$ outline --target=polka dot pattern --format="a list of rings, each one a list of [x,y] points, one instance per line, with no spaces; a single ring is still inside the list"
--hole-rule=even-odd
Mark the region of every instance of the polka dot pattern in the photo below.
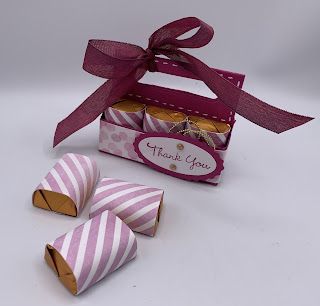
[[[101,121],[99,143],[99,149],[102,151],[123,157],[140,162],[143,162],[138,156],[134,149],[134,142],[136,137],[138,137],[141,133],[136,131],[119,126],[103,121]]]

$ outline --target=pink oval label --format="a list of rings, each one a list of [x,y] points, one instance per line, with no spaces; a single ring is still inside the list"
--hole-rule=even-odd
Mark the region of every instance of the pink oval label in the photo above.
[[[176,177],[189,180],[195,180],[195,181],[208,179],[220,174],[223,169],[223,161],[217,152],[206,144],[188,137],[178,134],[154,133],[146,133],[136,137],[134,144],[135,150],[138,155],[144,162],[144,163],[157,170]]]

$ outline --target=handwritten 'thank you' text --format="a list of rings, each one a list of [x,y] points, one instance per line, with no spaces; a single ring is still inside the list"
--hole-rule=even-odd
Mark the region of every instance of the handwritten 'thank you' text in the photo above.
[[[197,168],[201,168],[209,170],[211,169],[211,166],[210,166],[203,162],[199,161],[197,157],[191,154],[187,155],[186,157],[182,157],[178,152],[172,154],[172,153],[166,151],[163,147],[151,144],[152,143],[148,142],[147,147],[152,150],[152,154],[153,156],[178,162],[184,162],[188,164],[190,170],[194,170]]]

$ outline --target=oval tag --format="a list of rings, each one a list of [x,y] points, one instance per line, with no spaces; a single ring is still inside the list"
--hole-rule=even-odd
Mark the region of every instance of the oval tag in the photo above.
[[[223,169],[223,161],[217,152],[206,144],[192,138],[178,134],[154,133],[145,133],[138,136],[135,140],[134,144],[135,150],[138,155],[144,162],[146,164],[159,171],[179,178],[196,181],[208,179],[220,174]]]

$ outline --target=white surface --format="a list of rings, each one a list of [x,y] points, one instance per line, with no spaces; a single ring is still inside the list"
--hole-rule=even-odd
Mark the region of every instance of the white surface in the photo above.
[[[244,85],[247,90],[273,104],[297,112],[319,117],[319,62],[318,17],[319,1],[261,1],[213,1],[175,2],[164,0],[160,3],[152,3],[152,12],[137,21],[150,5],[150,1],[130,1],[130,5],[121,1],[32,1],[1,1],[0,16],[1,54],[0,86],[1,116],[0,126],[1,148],[1,217],[0,228],[2,248],[0,253],[1,271],[0,289],[1,305],[96,305],[131,305],[272,306],[284,305],[297,306],[320,306],[319,183],[320,124],[318,119],[304,126],[277,136],[257,127],[238,116],[226,162],[223,180],[218,187],[179,180],[154,171],[145,166],[97,151],[98,121],[71,137],[54,150],[50,148],[56,123],[69,113],[103,81],[80,71],[87,38],[106,38],[136,42],[145,46],[148,35],[159,26],[178,17],[197,15],[216,27],[217,35],[214,43],[200,51],[191,51],[212,65],[249,74]],[[31,200],[32,191],[59,157],[66,152],[88,154],[96,159],[103,175],[146,184],[165,189],[165,201],[158,231],[155,239],[138,235],[138,255],[135,260],[78,297],[73,297],[61,284],[43,260],[44,244],[88,219],[88,209],[77,219],[55,214],[32,207]],[[171,85],[182,86],[179,79],[158,77]],[[193,82],[189,84],[197,92],[209,93]]]
[[[56,121],[72,107],[67,103],[56,103],[62,101],[78,103],[90,89],[52,94],[48,91],[36,93],[30,91],[2,93],[0,99],[6,101],[8,116],[2,117],[0,134],[2,140],[1,155],[3,162],[1,179],[2,201],[0,229],[2,247],[0,257],[2,263],[1,300],[6,305],[106,305],[179,305],[299,305],[318,306],[320,299],[319,284],[320,278],[319,213],[319,155],[320,141],[317,135],[319,120],[281,135],[275,135],[258,128],[238,117],[227,158],[223,180],[218,187],[179,180],[157,172],[145,166],[97,151],[98,122],[73,136],[55,150],[50,147]],[[78,219],[60,215],[32,207],[31,200],[32,191],[53,164],[65,151],[87,154],[96,159],[103,175],[146,184],[165,189],[164,207],[156,237],[152,239],[138,234],[138,255],[135,260],[78,297],[73,297],[61,284],[43,260],[44,244],[88,219],[88,208]],[[274,91],[257,83],[253,85],[261,95],[276,100],[286,99],[291,109],[298,111],[308,108],[308,113],[319,116],[319,107],[311,100],[304,100],[302,106],[300,97]],[[21,106],[18,112],[14,106],[17,102]]]

